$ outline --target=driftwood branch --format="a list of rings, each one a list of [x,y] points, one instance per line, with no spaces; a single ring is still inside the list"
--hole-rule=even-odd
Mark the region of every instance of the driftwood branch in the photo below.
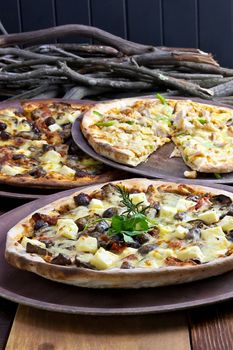
[[[34,43],[42,40],[46,40],[68,36],[74,35],[78,35],[85,38],[89,38],[97,40],[102,43],[112,46],[127,55],[139,54],[140,53],[147,52],[151,50],[151,46],[144,45],[136,43],[126,40],[122,38],[109,33],[101,29],[94,27],[84,25],[74,24],[65,25],[43,29],[40,30],[14,34],[9,34],[0,36],[0,46],[3,47],[18,44]]]

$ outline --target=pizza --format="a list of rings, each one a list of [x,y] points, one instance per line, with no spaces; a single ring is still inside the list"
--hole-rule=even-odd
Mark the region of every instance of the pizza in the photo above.
[[[233,171],[233,110],[225,107],[218,107],[188,100],[164,99],[160,94],[157,98],[132,98],[117,100],[110,102],[97,104],[84,114],[81,124],[81,129],[88,142],[94,149],[98,153],[119,163],[135,166],[147,160],[149,156],[166,143],[171,142],[175,143],[175,156],[181,156],[183,160],[194,172],[217,173],[225,173]]]
[[[84,103],[67,103],[56,101],[26,101],[17,106],[7,107],[0,109],[0,182],[20,186],[44,187],[57,188],[65,188],[74,187],[97,182],[102,182],[114,179],[115,174],[112,171],[101,163],[95,160],[84,153],[73,143],[71,136],[71,127],[76,118],[91,106]]]
[[[118,181],[92,186],[62,198],[32,213],[21,221],[8,232],[5,255],[8,262],[15,267],[33,272],[54,281],[91,288],[128,288],[151,287],[188,282],[217,275],[233,269],[233,194],[222,190],[206,187],[157,181],[142,178]]]

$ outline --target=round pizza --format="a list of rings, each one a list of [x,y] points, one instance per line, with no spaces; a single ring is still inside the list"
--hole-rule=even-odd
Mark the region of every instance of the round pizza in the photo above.
[[[218,275],[233,269],[233,194],[219,189],[151,180],[142,178],[119,181],[90,187],[58,200],[34,212],[21,221],[8,232],[5,255],[8,262],[15,267],[33,272],[54,281],[91,288],[128,288],[153,287],[188,282]]]
[[[80,186],[92,183],[108,181],[116,178],[117,174],[112,171],[101,163],[83,153],[74,143],[71,136],[71,127],[76,118],[82,113],[90,108],[90,104],[78,102],[66,103],[59,101],[35,101],[24,101],[17,105],[3,105],[0,110],[0,182],[13,185],[37,187],[66,188]]]
[[[172,142],[176,145],[172,156],[182,157],[184,162],[194,171],[183,174],[188,177],[196,178],[196,171],[208,173],[227,173],[233,171],[233,109],[186,100],[164,99],[159,93],[156,98],[132,98],[117,100],[110,102],[97,104],[84,114],[81,124],[81,129],[87,140],[96,152],[119,163],[135,166],[147,160],[149,156],[166,143]]]

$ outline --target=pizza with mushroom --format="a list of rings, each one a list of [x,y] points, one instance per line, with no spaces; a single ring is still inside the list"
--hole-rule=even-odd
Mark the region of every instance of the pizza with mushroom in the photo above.
[[[71,136],[71,128],[72,124],[79,115],[90,108],[90,104],[80,103],[66,103],[59,101],[26,101],[20,103],[20,106],[12,107],[10,106],[0,109],[0,182],[20,186],[26,186],[60,188],[66,188],[107,181],[113,179],[116,175],[108,168],[101,163],[95,160],[84,153],[73,143]]]
[[[133,288],[158,286],[192,281],[220,274],[233,269],[233,214],[232,193],[213,188],[141,179],[131,179],[90,187],[60,199],[33,213],[21,221],[7,233],[6,259],[13,266],[30,271],[52,280],[64,283],[88,287]]]

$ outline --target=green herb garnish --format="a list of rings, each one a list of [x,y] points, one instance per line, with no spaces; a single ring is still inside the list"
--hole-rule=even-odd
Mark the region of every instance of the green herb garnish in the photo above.
[[[94,125],[99,126],[103,126],[104,127],[105,126],[106,127],[114,125],[116,122],[114,121],[107,121],[103,122],[105,121],[100,122],[102,121],[98,122]]]
[[[130,125],[133,125],[134,123],[134,121],[126,121],[124,122]]]
[[[214,177],[217,179],[221,179],[223,177],[218,173],[214,173]]]
[[[202,118],[198,118],[198,121],[203,125],[207,123],[207,121],[206,120]]]
[[[145,214],[146,210],[150,208],[151,206],[142,207],[142,202],[135,204],[132,201],[129,196],[130,195],[125,188],[120,188],[122,187],[116,186],[117,190],[120,194],[122,198],[121,202],[127,207],[126,211],[120,215],[114,215],[111,221],[111,225],[107,232],[109,236],[116,235],[122,235],[125,242],[129,243],[134,241],[132,237],[141,235],[147,232],[157,224],[156,220],[152,220],[148,218]]]
[[[93,111],[93,115],[94,114],[98,116],[103,116],[103,114],[97,111]]]
[[[160,100],[160,101],[163,105],[167,105],[169,103],[167,101],[161,94],[157,93],[156,96],[156,98]]]

